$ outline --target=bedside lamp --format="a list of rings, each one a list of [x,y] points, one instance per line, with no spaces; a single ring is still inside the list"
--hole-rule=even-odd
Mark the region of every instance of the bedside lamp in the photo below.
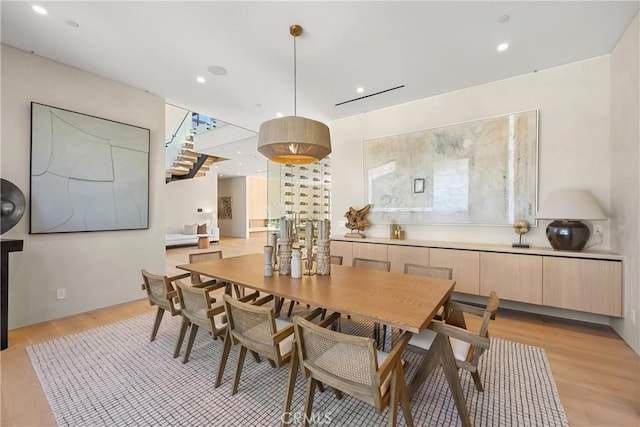
[[[546,235],[551,245],[555,250],[566,251],[582,251],[590,236],[590,231],[587,225],[580,221],[585,220],[595,221],[608,219],[607,217],[591,194],[586,190],[555,190],[549,194],[541,204],[536,219],[554,219],[546,228]]]

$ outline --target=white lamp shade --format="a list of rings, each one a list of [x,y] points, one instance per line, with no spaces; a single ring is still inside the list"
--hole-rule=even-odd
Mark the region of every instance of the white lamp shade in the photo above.
[[[258,139],[258,151],[271,160],[277,163],[301,164],[316,163],[331,153],[331,145],[329,128],[324,123],[298,116],[289,116],[267,121],[261,124]]]
[[[555,190],[548,195],[541,204],[540,208],[536,216],[539,219],[570,220],[606,220],[607,216],[590,193],[586,190]]]

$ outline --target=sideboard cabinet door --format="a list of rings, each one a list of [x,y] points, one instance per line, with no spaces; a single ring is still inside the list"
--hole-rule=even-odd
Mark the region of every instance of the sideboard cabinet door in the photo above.
[[[544,305],[620,317],[622,316],[622,262],[614,261],[552,257],[545,256],[543,266],[543,301]]]
[[[388,261],[388,251],[387,249],[388,245],[384,244],[365,243],[361,243],[353,242],[353,258],[361,258],[379,260],[384,261]],[[347,265],[352,266],[351,262],[347,264],[343,259],[343,265]]]
[[[418,247],[394,245],[388,245],[388,260],[391,261],[391,271],[393,272],[404,273],[404,264],[407,263],[423,265],[429,265],[429,248],[425,247]]]
[[[333,240],[330,244],[331,245],[330,250],[331,255],[339,256],[343,256],[342,265],[348,266],[352,266],[352,260],[353,256],[352,251],[352,246],[353,246],[352,242],[342,241],[337,241]]]
[[[535,304],[542,304],[542,256],[483,252],[480,256],[480,295],[488,295],[492,291],[496,292],[499,298],[509,300]]]
[[[438,248],[431,248],[429,254],[429,265],[432,266],[452,268],[452,278],[457,282],[453,291],[475,295],[480,295],[479,278],[479,252],[467,250],[444,249]]]

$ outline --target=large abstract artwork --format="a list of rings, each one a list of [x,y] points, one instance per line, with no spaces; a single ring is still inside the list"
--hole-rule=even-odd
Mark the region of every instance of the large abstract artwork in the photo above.
[[[150,132],[146,129],[32,102],[31,107],[31,174],[30,209],[30,234],[143,229],[148,228],[149,182],[149,162]]]
[[[532,110],[409,133],[372,139],[363,141],[363,152],[365,201],[373,205],[369,216],[372,223],[440,224],[510,225],[520,218],[536,224],[538,130],[538,110]]]

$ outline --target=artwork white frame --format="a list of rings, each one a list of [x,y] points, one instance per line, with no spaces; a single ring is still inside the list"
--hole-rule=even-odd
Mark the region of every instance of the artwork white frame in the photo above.
[[[149,229],[149,166],[150,130],[144,128],[37,103],[31,102],[30,216],[30,234]]]

